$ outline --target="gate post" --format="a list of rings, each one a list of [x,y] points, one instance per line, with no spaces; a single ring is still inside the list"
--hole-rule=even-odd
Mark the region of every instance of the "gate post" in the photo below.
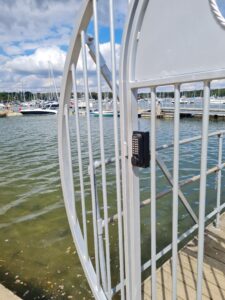
[[[133,167],[131,163],[132,151],[132,132],[138,130],[138,125],[137,102],[136,93],[131,90],[129,90],[127,94],[127,104],[121,103],[121,127],[124,127],[121,131],[122,149],[122,167],[123,189],[123,200],[124,222],[124,235],[125,257],[126,288],[126,299],[134,300],[137,299],[141,299],[141,250],[140,227],[140,204],[139,181],[139,171],[138,167]],[[125,127],[122,126],[127,122]]]

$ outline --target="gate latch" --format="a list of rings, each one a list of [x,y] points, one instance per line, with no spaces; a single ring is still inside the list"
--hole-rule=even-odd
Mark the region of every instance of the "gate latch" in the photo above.
[[[132,156],[131,161],[133,166],[142,168],[146,168],[149,167],[150,163],[150,159],[149,142],[149,132],[134,131],[133,133],[132,140]]]

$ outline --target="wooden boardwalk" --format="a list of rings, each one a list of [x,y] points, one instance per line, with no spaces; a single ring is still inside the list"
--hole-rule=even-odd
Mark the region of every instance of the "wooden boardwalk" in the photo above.
[[[208,226],[205,232],[205,246],[203,284],[202,299],[225,300],[225,212],[221,217],[220,229],[216,229],[212,224]],[[195,238],[185,246],[178,254],[178,261],[177,276],[178,280],[177,285],[177,299],[192,300],[196,299],[197,273],[197,238]],[[158,299],[172,299],[172,261],[171,259],[159,268],[157,272],[157,293]],[[143,300],[151,299],[151,286],[150,277],[143,282]]]

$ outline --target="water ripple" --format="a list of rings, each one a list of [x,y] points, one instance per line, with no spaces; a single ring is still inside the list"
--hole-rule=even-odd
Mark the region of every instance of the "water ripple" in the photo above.
[[[25,216],[16,218],[11,221],[11,222],[0,224],[0,229],[2,229],[13,225],[16,224],[32,220],[37,219],[37,218],[62,207],[63,207],[63,203],[59,202],[61,203],[56,203],[52,205],[46,207],[42,209],[38,212],[31,213],[26,215]]]

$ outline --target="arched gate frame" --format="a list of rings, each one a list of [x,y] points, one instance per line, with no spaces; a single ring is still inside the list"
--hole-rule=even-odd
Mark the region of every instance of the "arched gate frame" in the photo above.
[[[204,246],[205,205],[209,107],[210,81],[225,78],[225,41],[224,20],[214,0],[168,0],[135,0],[131,2],[122,44],[120,69],[119,96],[116,80],[113,0],[109,0],[110,10],[112,73],[107,67],[99,51],[97,0],[84,0],[78,17],[66,60],[60,96],[60,106],[58,122],[59,152],[60,171],[64,198],[69,224],[81,263],[95,299],[110,299],[120,290],[121,299],[137,300],[142,298],[141,283],[141,272],[151,265],[152,299],[156,299],[156,262],[160,255],[156,251],[156,165],[160,166],[173,189],[173,241],[166,251],[173,250],[173,299],[176,299],[176,275],[178,242],[183,238],[178,236],[178,200],[180,199],[196,224],[193,228],[198,229],[199,242],[198,247],[198,270],[197,299],[201,299],[201,289]],[[179,185],[179,109],[180,89],[182,84],[204,81],[204,104],[202,124],[201,173],[200,177],[199,216],[197,217],[183,195]],[[138,115],[137,94],[138,88],[151,88],[151,111],[150,144],[151,164],[150,169],[151,183],[151,260],[141,267],[140,208],[139,179],[139,168],[132,165],[132,142],[133,132],[139,130],[137,119]],[[80,144],[76,71],[80,51],[82,52],[83,70],[86,103],[89,161],[89,174],[90,178],[94,235],[95,267],[88,252],[86,225],[86,215],[84,191],[82,157]],[[174,153],[173,176],[168,171],[156,149],[156,88],[173,84],[175,96],[174,131]],[[108,229],[109,219],[107,209],[106,165],[112,161],[116,162],[116,185],[117,211],[120,270],[120,282],[115,288],[111,288],[110,250]],[[98,88],[101,160],[97,163],[93,161],[88,82],[86,49],[88,45],[90,54],[96,63]],[[106,160],[104,150],[104,136],[102,118],[102,103],[101,74],[113,92],[114,108],[115,158]],[[78,151],[79,172],[82,200],[82,226],[79,222],[76,209],[72,165],[69,123],[69,104],[72,90],[74,94],[76,110],[76,124]],[[95,170],[98,166],[102,168],[102,190],[104,206],[104,218],[100,216],[96,191]],[[120,97],[120,120],[123,210],[121,205],[120,176],[120,157],[118,139],[117,101]],[[94,41],[86,36],[86,30],[93,15],[95,32]],[[218,216],[222,208],[220,204],[220,196],[217,197],[217,207],[213,213]],[[220,175],[222,167],[221,162],[217,167]],[[220,137],[220,157],[222,151]]]
[[[110,72],[106,64],[104,59],[100,52],[99,36],[98,4],[98,0],[84,0],[76,21],[75,28],[69,48],[64,69],[64,74],[61,87],[59,112],[58,119],[58,135],[59,157],[61,179],[64,199],[68,220],[75,245],[83,268],[92,292],[96,299],[111,299],[115,293],[119,291],[123,300],[125,296],[124,287],[124,262],[121,193],[120,165],[117,100],[118,102],[118,89],[116,79],[116,65],[114,15],[114,7],[113,0],[109,0],[110,38],[112,67]],[[113,94],[114,134],[115,156],[112,160],[115,164],[116,182],[116,192],[117,210],[116,219],[118,222],[118,242],[119,246],[120,282],[115,288],[111,286],[110,244],[108,224],[114,220],[108,217],[107,183],[106,180],[106,166],[112,159],[105,159],[103,116],[101,75],[111,89]],[[85,205],[84,172],[84,167],[82,159],[82,154],[78,105],[77,74],[78,59],[81,52],[82,56],[83,76],[85,93],[88,148],[89,165],[88,167],[91,189],[92,213],[94,240],[94,263],[90,256],[88,246],[86,209]],[[100,148],[100,161],[94,161],[93,156],[93,140],[91,127],[88,78],[87,53],[87,47],[89,50],[89,54],[96,65],[98,96],[99,122]],[[72,160],[71,151],[71,135],[69,123],[69,107],[71,96],[73,92],[75,103],[75,117],[80,186],[82,213],[82,224],[80,224],[77,213],[74,185]],[[102,173],[102,192],[104,212],[102,217],[100,211],[98,196],[98,190],[96,186],[96,169],[101,167]],[[87,35],[87,29],[92,17],[94,26],[94,38]]]

